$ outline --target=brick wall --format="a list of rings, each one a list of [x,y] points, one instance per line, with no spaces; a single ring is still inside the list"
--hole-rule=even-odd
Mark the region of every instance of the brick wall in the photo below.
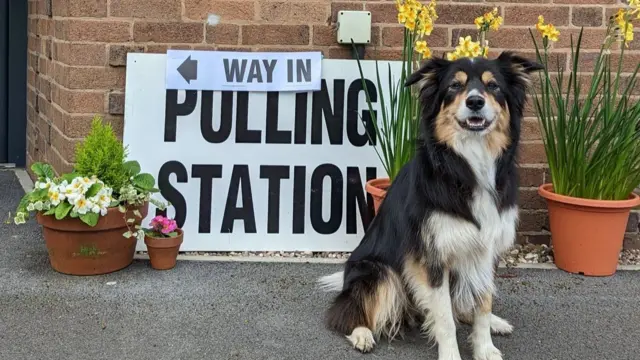
[[[370,10],[372,14],[372,45],[367,50],[368,58],[397,59],[401,53],[402,28],[397,25],[394,0],[360,1],[302,0],[285,1],[274,0],[29,0],[28,112],[28,161],[50,161],[59,172],[72,168],[74,144],[88,132],[90,118],[97,113],[112,123],[121,135],[123,120],[126,53],[131,52],[164,52],[168,49],[206,49],[256,51],[321,49],[327,58],[351,58],[350,48],[337,45],[334,26],[338,10]],[[606,19],[620,6],[619,0],[508,0],[493,3],[480,0],[439,1],[437,26],[428,40],[436,56],[456,44],[459,36],[475,33],[473,19],[496,6],[504,18],[504,25],[499,32],[491,34],[491,45],[494,50],[511,49],[533,56],[532,45],[527,28],[535,24],[540,13],[563,32],[554,50],[561,62],[568,62],[569,33],[576,33],[579,26],[587,27],[583,46],[596,52],[603,37]],[[522,242],[548,243],[546,205],[536,193],[536,186],[550,179],[545,169],[545,157],[536,120],[529,109],[524,125],[521,159],[521,193],[522,219],[519,235]],[[633,247],[638,245],[638,214],[632,214],[626,244]],[[626,60],[631,67],[640,60],[640,40],[635,40]],[[218,26],[206,26],[208,14],[221,16]],[[590,62],[594,58],[584,54],[585,61]]]

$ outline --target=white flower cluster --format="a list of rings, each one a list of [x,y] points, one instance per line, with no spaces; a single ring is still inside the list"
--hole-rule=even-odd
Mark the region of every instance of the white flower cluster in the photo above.
[[[40,200],[28,204],[26,208],[28,212],[35,211],[47,211],[65,201],[73,205],[72,212],[82,215],[92,212],[103,216],[107,214],[108,208],[113,200],[112,194],[113,190],[105,186],[103,182],[99,180],[94,176],[90,178],[78,176],[69,183],[66,179],[58,184],[47,178],[44,182],[38,181],[34,184],[36,190],[41,189],[48,189],[47,200]],[[87,197],[87,192],[93,184],[98,184],[102,185],[101,189],[93,196]],[[18,224],[25,222],[26,213],[18,212],[14,221]]]

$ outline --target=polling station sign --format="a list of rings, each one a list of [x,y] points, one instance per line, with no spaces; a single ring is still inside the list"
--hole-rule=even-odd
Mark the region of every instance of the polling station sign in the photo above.
[[[374,147],[378,142],[367,135],[366,127],[373,131],[372,115],[369,111],[357,63],[350,60],[322,60],[322,77],[319,90],[300,92],[262,92],[165,89],[166,54],[129,54],[127,68],[124,138],[131,158],[140,161],[143,170],[156,175],[161,193],[157,197],[173,203],[167,211],[185,231],[182,251],[351,251],[359,242],[372,217],[372,200],[364,190],[366,180],[386,175]],[[376,88],[375,62],[364,61],[363,70],[368,77],[366,84],[379,113],[379,92],[388,94],[389,88]],[[402,63],[381,61],[379,67],[384,86],[388,86],[388,65],[397,80]],[[151,205],[145,224],[157,213],[155,207]],[[144,243],[139,243],[139,249],[144,251]]]
[[[214,51],[167,50],[166,89],[184,90],[243,91],[261,92],[268,91],[315,91],[320,90],[321,73],[322,69],[321,52],[280,52],[258,53],[248,52]]]

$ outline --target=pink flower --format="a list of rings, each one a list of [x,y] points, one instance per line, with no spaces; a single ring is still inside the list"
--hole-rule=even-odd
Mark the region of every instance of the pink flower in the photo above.
[[[169,234],[177,229],[177,224],[175,220],[167,218],[160,215],[153,218],[150,223],[150,227],[156,232],[164,234]]]

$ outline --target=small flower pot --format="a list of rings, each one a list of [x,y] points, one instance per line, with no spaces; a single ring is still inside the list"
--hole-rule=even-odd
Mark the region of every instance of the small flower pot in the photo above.
[[[125,268],[131,264],[134,257],[136,242],[134,237],[127,239],[123,235],[127,230],[125,215],[116,208],[110,208],[105,216],[100,216],[98,223],[93,228],[87,225],[79,219],[68,217],[58,221],[53,215],[44,215],[38,212],[36,216],[38,222],[43,228],[43,235],[48,252],[50,263],[53,269],[58,272],[70,275],[98,275],[114,272]],[[127,218],[133,217],[138,225],[148,212],[148,203],[139,208],[142,218],[135,217],[132,213],[134,209],[130,209],[127,214]]]
[[[146,234],[144,240],[147,247],[147,251],[150,259],[151,267],[157,270],[166,270],[171,269],[176,266],[179,249],[183,241],[183,237],[184,233],[182,229],[175,229],[178,234],[176,237],[167,238],[161,237],[153,237]]]
[[[391,183],[389,178],[378,178],[367,181],[365,187],[366,191],[372,196],[374,204],[374,213],[377,213],[380,206],[386,195],[388,189]]]
[[[552,184],[544,184],[539,187],[538,192],[547,201],[552,243],[555,263],[558,268],[568,272],[590,276],[611,276],[617,271],[619,255],[623,245],[624,235],[631,209],[640,204],[640,197],[632,193],[627,200],[613,201],[586,199],[565,196],[554,193]]]

